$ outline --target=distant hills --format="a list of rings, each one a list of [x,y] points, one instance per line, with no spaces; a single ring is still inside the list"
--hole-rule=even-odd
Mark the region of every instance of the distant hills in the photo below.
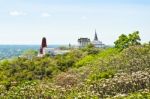
[[[26,50],[30,49],[37,50],[38,52],[40,45],[0,45],[0,60],[3,59],[14,57],[16,57],[20,55]],[[63,45],[47,45],[52,48],[56,48],[61,46]]]

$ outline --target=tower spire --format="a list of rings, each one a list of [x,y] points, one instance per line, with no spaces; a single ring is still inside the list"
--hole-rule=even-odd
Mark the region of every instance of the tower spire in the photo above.
[[[42,48],[47,47],[47,44],[45,36],[44,38],[43,36],[41,46]]]
[[[40,54],[43,54],[43,48],[47,47],[47,44],[45,36],[44,38],[43,36],[42,41],[40,50]]]
[[[94,40],[97,41],[98,41],[98,38],[97,33],[95,28],[95,35]]]

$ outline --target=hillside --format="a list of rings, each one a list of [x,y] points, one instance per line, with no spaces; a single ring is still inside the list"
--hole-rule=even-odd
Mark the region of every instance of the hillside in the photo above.
[[[114,99],[119,98],[126,98],[130,99],[137,98],[141,99],[144,98],[150,98],[150,89],[149,91],[150,85],[150,47],[148,44],[142,45],[132,46],[121,51],[115,48],[99,49],[100,50],[91,48],[80,50],[73,50],[69,53],[65,55],[60,55],[53,57],[36,58],[36,57],[31,60],[23,58],[18,58],[11,60],[5,60],[0,63],[0,98],[29,98],[58,99],[63,99],[69,98],[67,99],[77,98],[81,99],[85,98],[88,99],[95,98],[93,99],[106,98],[110,98]]]

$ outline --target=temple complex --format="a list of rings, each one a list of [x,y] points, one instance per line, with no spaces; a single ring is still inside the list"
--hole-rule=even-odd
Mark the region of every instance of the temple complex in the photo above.
[[[78,41],[79,46],[77,47],[82,48],[88,45],[88,44],[92,44],[96,47],[94,48],[102,48],[106,46],[101,42],[103,41],[99,41],[96,30],[95,29],[95,33],[94,40],[91,42],[89,38],[79,38]]]
[[[38,57],[42,57],[47,54],[54,56],[60,54],[64,54],[70,51],[68,50],[63,50],[59,48],[48,48],[46,38],[44,37],[43,36],[41,46],[39,52]],[[78,41],[79,46],[77,47],[81,48],[85,47],[89,44],[93,44],[95,48],[102,48],[106,46],[101,42],[103,41],[99,41],[96,30],[95,29],[95,33],[94,40],[91,42],[92,41],[88,38],[79,38]],[[69,48],[71,48],[71,44],[69,44]]]

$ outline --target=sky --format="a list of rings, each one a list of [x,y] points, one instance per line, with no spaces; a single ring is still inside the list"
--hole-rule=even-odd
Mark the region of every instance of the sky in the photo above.
[[[119,35],[123,34],[127,34],[131,33],[135,31],[139,31],[140,33],[141,39],[143,43],[150,41],[150,0],[0,0],[0,44],[41,44],[42,37],[46,37],[48,45],[55,44],[77,44],[77,39],[81,37],[86,37],[91,39],[91,42],[94,38],[95,28],[98,35],[99,40],[108,45],[112,45],[114,41],[118,38]]]

